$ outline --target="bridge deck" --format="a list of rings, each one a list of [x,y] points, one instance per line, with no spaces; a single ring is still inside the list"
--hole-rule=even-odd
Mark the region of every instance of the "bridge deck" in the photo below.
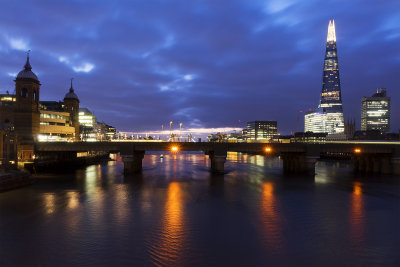
[[[170,151],[172,146],[177,146],[180,151],[202,151],[206,153],[213,152],[225,152],[229,151],[233,152],[256,153],[264,153],[267,147],[271,148],[271,153],[300,153],[309,151],[313,151],[321,153],[353,153],[357,147],[363,153],[374,154],[389,153],[400,154],[400,142],[370,143],[356,143],[352,142],[315,144],[297,143],[291,143],[287,144],[281,143],[225,143],[203,142],[196,143],[188,142],[97,142],[40,142],[35,145],[35,152],[77,152],[94,151],[119,152],[124,155],[131,154],[135,151]]]

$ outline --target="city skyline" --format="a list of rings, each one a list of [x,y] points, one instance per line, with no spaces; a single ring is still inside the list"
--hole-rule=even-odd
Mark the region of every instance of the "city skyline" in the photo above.
[[[280,5],[273,1],[260,12],[259,6],[237,2],[229,9],[222,5],[207,3],[187,4],[179,10],[166,9],[165,14],[160,14],[161,6],[154,8],[144,4],[136,4],[124,10],[122,6],[114,5],[109,12],[107,3],[101,3],[92,10],[92,17],[81,14],[86,4],[78,3],[57,9],[60,16],[75,14],[68,23],[64,22],[49,26],[55,18],[49,11],[56,6],[39,5],[38,12],[46,18],[46,27],[38,25],[43,31],[37,32],[30,27],[24,28],[25,23],[36,23],[31,15],[24,21],[5,13],[7,9],[17,8],[8,2],[0,12],[5,14],[0,26],[4,33],[0,38],[0,90],[13,92],[15,74],[20,71],[25,61],[25,50],[32,49],[31,64],[41,83],[41,100],[59,100],[68,89],[70,77],[75,77],[74,88],[83,106],[93,110],[100,121],[105,121],[123,131],[157,130],[171,120],[182,123],[186,128],[209,128],[224,127],[245,128],[245,122],[256,120],[278,120],[278,132],[289,133],[295,127],[298,111],[313,108],[318,104],[321,80],[321,59],[325,49],[326,25],[330,19],[335,19],[339,50],[344,113],[345,119],[357,119],[356,127],[360,128],[360,99],[378,87],[385,87],[392,99],[392,132],[400,129],[398,101],[400,96],[395,83],[395,75],[400,71],[399,66],[400,59],[395,49],[400,37],[396,23],[396,1],[389,1],[385,7],[378,6],[364,7],[352,14],[360,19],[369,18],[361,23],[352,19],[349,13],[332,10],[325,15],[307,18],[301,13],[293,13],[293,8],[304,12],[313,7],[296,1],[284,2]],[[188,18],[188,26],[177,25],[179,20],[172,18],[173,13]],[[376,9],[384,11],[387,17],[372,13]],[[58,26],[65,30],[65,37],[55,31]],[[137,38],[127,38],[126,32],[137,33]],[[216,22],[201,23],[204,18],[211,18]],[[130,11],[135,15],[131,20],[125,18]],[[245,14],[243,21],[235,19]],[[22,10],[32,8],[28,3]],[[200,33],[193,36],[194,28]],[[149,19],[143,16],[149,12]]]

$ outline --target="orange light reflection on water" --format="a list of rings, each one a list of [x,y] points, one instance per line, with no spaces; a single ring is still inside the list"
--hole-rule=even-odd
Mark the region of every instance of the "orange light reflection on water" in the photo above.
[[[282,253],[283,246],[282,229],[282,219],[280,215],[279,208],[279,204],[276,198],[274,191],[274,186],[271,182],[267,182],[262,185],[262,193],[260,203],[262,220],[263,232],[263,240],[269,252],[273,252],[274,254],[278,254]]]
[[[364,208],[364,198],[362,190],[361,183],[359,182],[354,182],[353,187],[353,191],[351,195],[350,202],[350,234],[351,242],[354,247],[358,247],[360,243],[364,238],[364,223],[365,219]]]
[[[158,238],[158,242],[154,242],[151,246],[150,252],[153,264],[160,266],[175,266],[179,263],[183,253],[182,251],[185,240],[185,225],[183,203],[183,191],[179,182],[171,182],[168,187],[167,192],[167,199],[166,201],[164,215],[161,222],[161,231]]]

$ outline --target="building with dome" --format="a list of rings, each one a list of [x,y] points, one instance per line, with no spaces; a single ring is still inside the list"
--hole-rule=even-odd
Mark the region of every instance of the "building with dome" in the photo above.
[[[71,87],[64,97],[63,102],[51,101],[39,101],[40,91],[40,83],[30,64],[29,54],[24,67],[18,74],[15,80],[15,94],[0,94],[0,124],[10,124],[14,132],[18,152],[17,159],[24,161],[34,159],[34,143],[40,141],[79,141],[79,99],[75,92],[71,82]]]

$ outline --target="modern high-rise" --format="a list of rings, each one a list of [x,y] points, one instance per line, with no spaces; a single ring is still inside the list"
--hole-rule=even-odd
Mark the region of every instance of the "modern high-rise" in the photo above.
[[[312,131],[317,128],[317,132],[324,132],[332,134],[335,133],[344,133],[344,121],[342,105],[342,100],[340,82],[338,60],[336,42],[335,22],[333,20],[329,22],[326,49],[323,72],[323,82],[320,103],[318,107],[318,111],[315,111],[316,115],[310,112],[305,115],[305,121],[308,125],[305,124],[305,131]],[[313,121],[318,125],[312,125]]]
[[[273,138],[273,136],[277,134],[277,121],[253,121],[247,123],[247,134],[248,140],[269,140]]]
[[[361,130],[363,131],[378,130],[382,133],[386,133],[390,132],[390,97],[387,97],[385,88],[378,88],[376,93],[369,97],[362,97],[361,114]]]

